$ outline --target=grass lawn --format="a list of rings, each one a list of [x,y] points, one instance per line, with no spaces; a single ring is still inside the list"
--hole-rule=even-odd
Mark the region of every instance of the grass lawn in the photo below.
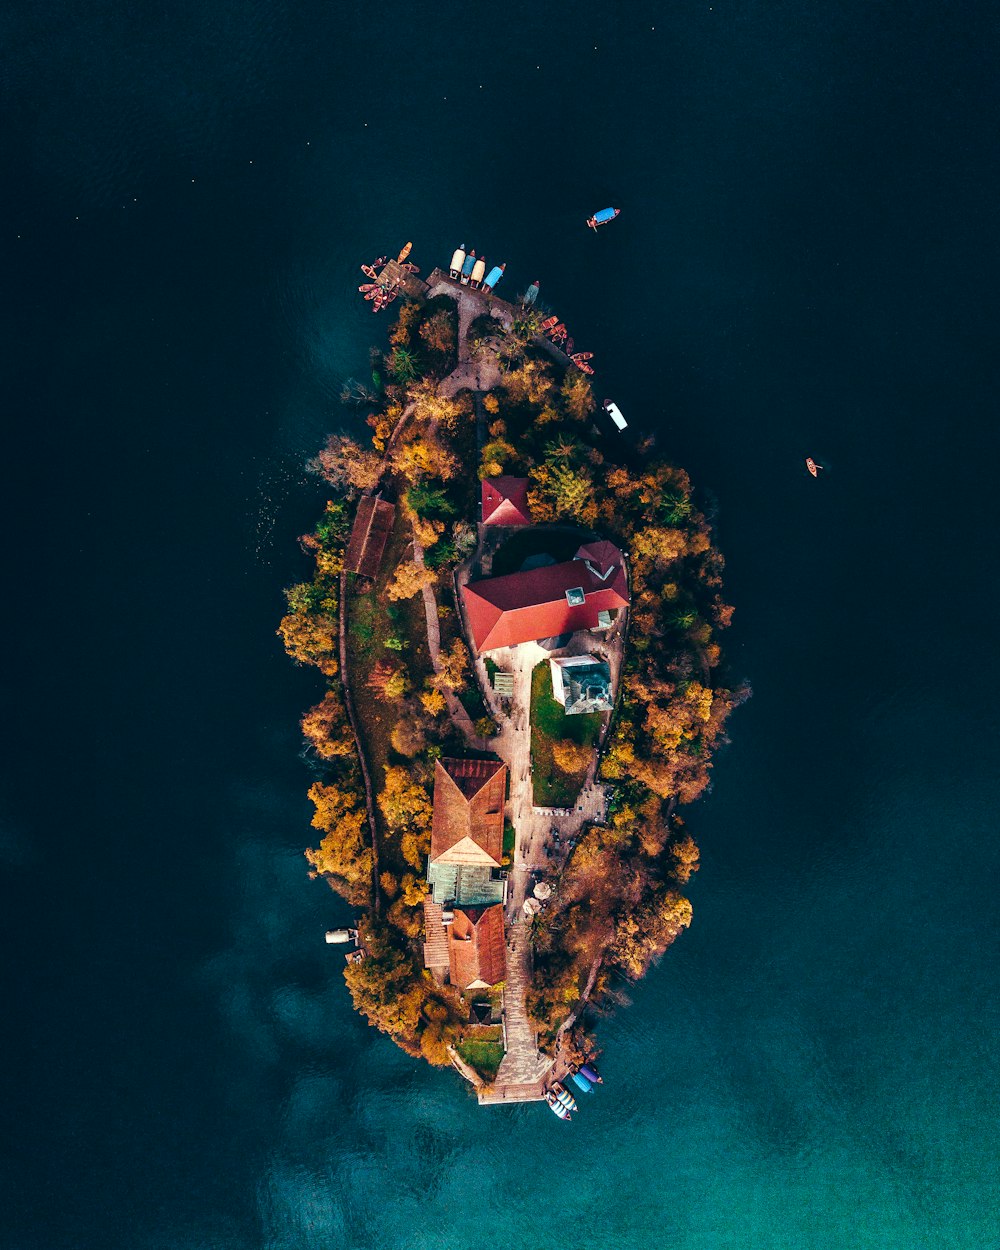
[[[499,1067],[504,1055],[503,1043],[491,1041],[465,1040],[456,1044],[457,1053],[481,1074],[485,1080],[492,1083],[495,1079]]]
[[[583,783],[587,767],[574,774],[563,773],[555,764],[552,749],[553,741],[562,739],[595,748],[602,724],[602,713],[566,715],[562,706],[553,698],[550,666],[547,660],[536,665],[532,675],[531,720],[531,742],[533,793],[535,804],[540,806],[573,807]]]

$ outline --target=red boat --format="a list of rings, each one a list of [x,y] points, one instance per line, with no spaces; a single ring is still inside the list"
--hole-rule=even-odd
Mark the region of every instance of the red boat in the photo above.
[[[586,374],[590,375],[594,375],[594,370],[588,363],[580,361],[581,362],[575,362],[578,368]]]
[[[594,354],[593,352],[581,352],[572,354],[570,358],[576,363],[578,363],[592,359]]]
[[[816,462],[812,457],[807,457],[805,462],[808,472],[814,477],[818,477],[818,471],[824,467]]]
[[[557,324],[558,320],[558,316],[551,316],[542,321],[539,327],[540,331],[547,332],[549,329]]]

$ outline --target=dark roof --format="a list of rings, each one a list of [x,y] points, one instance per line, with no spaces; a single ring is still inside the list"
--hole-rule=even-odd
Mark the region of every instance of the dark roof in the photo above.
[[[621,554],[612,543],[602,542],[582,547],[574,560],[468,584],[463,587],[463,598],[471,632],[478,650],[482,651],[565,634],[597,626],[599,611],[626,608],[629,602],[628,584]],[[566,592],[581,590],[583,596],[571,596],[576,602],[571,603]],[[589,561],[581,556],[585,551],[590,553]]]
[[[482,521],[484,525],[512,527],[530,525],[532,521],[527,496],[529,481],[526,477],[500,476],[484,479],[482,485]]]
[[[496,905],[485,908],[455,908],[453,922],[448,928],[449,964],[451,983],[463,989],[476,982],[492,985],[505,979],[506,968],[502,905]]]
[[[502,856],[504,813],[507,769],[504,763],[498,761],[459,759],[444,759],[436,761],[433,800],[432,831],[430,859],[432,863],[444,856],[447,862],[499,866]]]
[[[372,496],[363,496],[359,502],[354,523],[344,558],[344,567],[347,572],[360,574],[373,579],[377,576],[388,539],[392,529],[396,505]]]

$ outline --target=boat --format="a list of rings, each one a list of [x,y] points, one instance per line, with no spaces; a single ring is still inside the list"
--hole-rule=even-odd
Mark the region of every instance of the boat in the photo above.
[[[481,257],[476,259],[470,278],[470,285],[474,288],[478,288],[482,281],[486,266],[485,258]]]
[[[547,332],[552,327],[558,323],[558,316],[550,316],[540,323],[539,330],[543,332]]]
[[[412,242],[407,242],[400,252],[397,258],[397,262],[401,264],[407,260],[412,248]]]
[[[374,281],[378,279],[378,274],[376,268],[370,265],[362,264],[360,267],[365,276]]]
[[[558,337],[565,337],[567,333],[565,324],[557,321],[555,321],[546,331],[550,338],[555,339]]]
[[[576,363],[589,360],[593,358],[594,352],[585,351],[583,352],[575,353],[570,355],[570,358]]]
[[[589,375],[594,375],[594,368],[586,362],[581,361],[576,363],[576,367],[586,374]]]
[[[379,285],[378,283],[370,282],[371,283],[361,284],[358,288],[359,292],[365,292],[378,289]]]
[[[818,471],[825,467],[816,462],[812,457],[807,457],[805,461],[808,472],[814,477],[818,477]]]
[[[420,271],[418,266],[411,262],[405,262],[400,267],[407,272],[413,274],[419,274]]]
[[[462,284],[468,285],[473,269],[476,263],[476,254],[473,249],[466,257],[461,269],[461,280]]]
[[[579,1070],[585,1078],[595,1084],[603,1084],[603,1079],[592,1065],[588,1064],[583,1064]]]
[[[627,423],[616,403],[606,399],[603,404],[604,411],[608,414],[618,429],[623,430],[627,427]]]
[[[569,1078],[577,1087],[581,1091],[585,1093],[593,1092],[593,1085],[579,1072],[569,1073]]]
[[[507,263],[493,266],[482,285],[483,292],[489,293],[502,278]]]
[[[463,244],[453,252],[449,268],[449,275],[453,280],[457,280],[460,276],[466,258],[466,254]]]
[[[600,210],[587,220],[586,224],[595,230],[600,226],[607,224],[614,220],[620,214],[621,210],[617,208],[607,208]]]
[[[545,1100],[550,1109],[561,1119],[565,1121],[570,1121],[571,1117],[568,1111],[556,1097],[551,1093],[545,1093]]]
[[[539,280],[534,280],[528,287],[523,297],[522,302],[523,306],[529,307],[534,305],[539,293],[540,285]]]
[[[573,1097],[565,1088],[561,1083],[557,1082],[551,1086],[552,1091],[563,1105],[570,1111],[574,1111],[578,1110],[578,1105]]]

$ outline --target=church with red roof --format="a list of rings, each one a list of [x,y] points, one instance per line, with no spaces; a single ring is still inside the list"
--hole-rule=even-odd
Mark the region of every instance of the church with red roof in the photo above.
[[[518,527],[532,524],[528,501],[529,480],[522,477],[501,476],[484,479],[482,483],[482,525],[504,527]]]
[[[483,652],[589,629],[605,628],[611,623],[612,615],[628,607],[630,601],[627,576],[621,551],[605,539],[582,545],[572,560],[468,584],[461,589],[469,628],[478,651]]]

